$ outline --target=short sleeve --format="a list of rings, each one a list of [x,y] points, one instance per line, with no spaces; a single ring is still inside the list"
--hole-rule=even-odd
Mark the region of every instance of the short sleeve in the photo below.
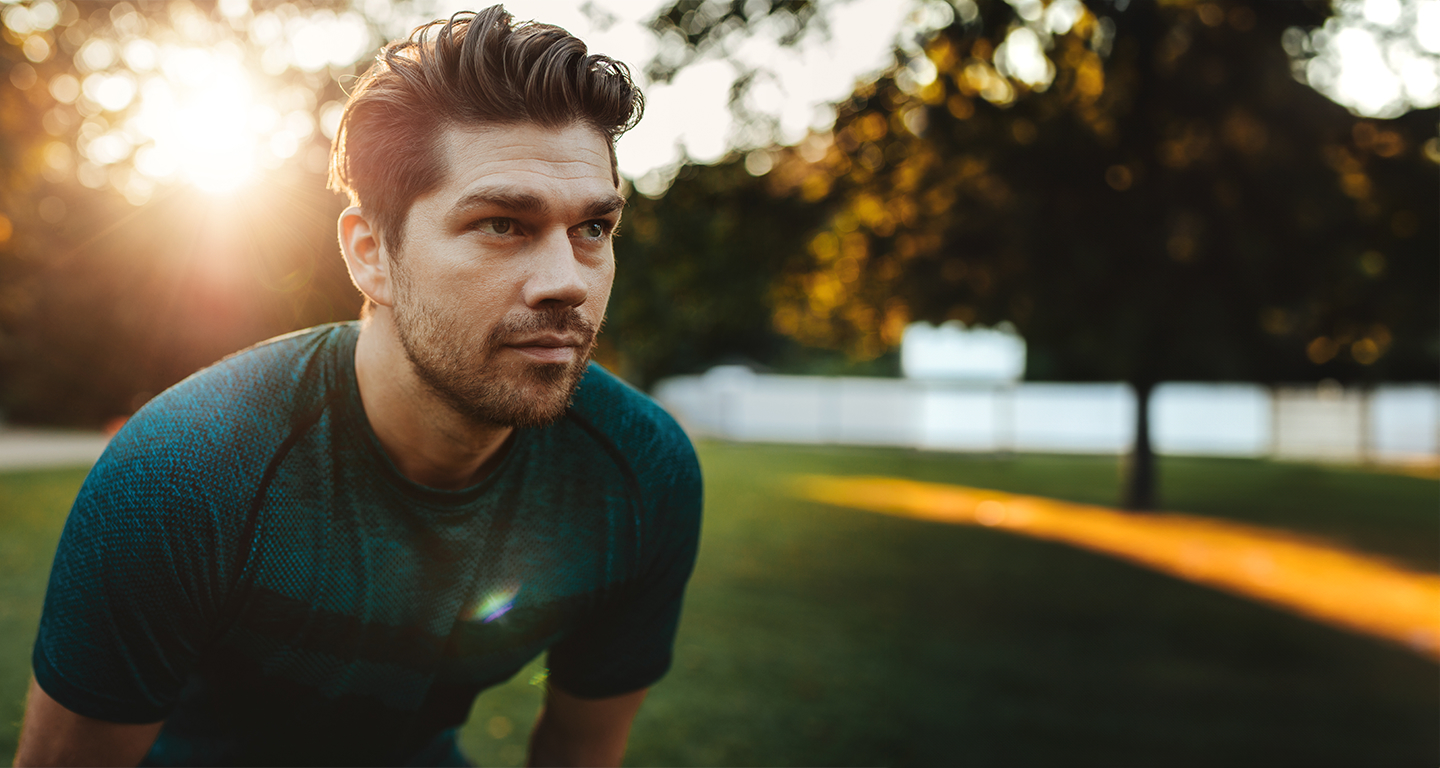
[[[77,714],[111,722],[146,723],[166,719],[187,680],[215,612],[216,576],[221,570],[208,511],[197,499],[178,490],[173,479],[155,475],[149,467],[126,461],[123,440],[118,438],[83,485],[65,525],[52,569],[32,661],[37,682],[53,699]]]
[[[647,542],[645,563],[636,578],[619,586],[592,619],[570,633],[548,651],[549,678],[567,693],[586,699],[606,698],[645,688],[657,682],[669,670],[684,594],[698,551],[702,505],[702,484],[700,470],[691,446],[685,441],[669,481],[650,519],[650,528],[642,533]]]

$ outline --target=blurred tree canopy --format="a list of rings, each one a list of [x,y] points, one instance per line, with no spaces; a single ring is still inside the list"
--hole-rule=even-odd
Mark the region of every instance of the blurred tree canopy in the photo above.
[[[0,128],[0,342],[0,417],[20,422],[95,426],[132,412],[150,397],[201,367],[261,339],[317,323],[355,317],[360,303],[335,246],[334,222],[344,201],[324,188],[328,139],[318,128],[325,107],[344,98],[337,80],[355,68],[327,62],[308,68],[265,63],[261,24],[240,31],[235,3],[141,5],[42,1],[5,6],[0,31],[0,101],[4,110]],[[273,163],[254,184],[264,193],[216,197],[168,176],[138,127],[188,140],[191,151],[206,152],[205,135],[247,115],[219,114],[216,125],[197,125],[182,111],[147,119],[140,94],[167,65],[156,56],[166,44],[188,53],[205,48],[219,54],[181,62],[199,72],[198,88],[212,90],[217,103],[240,103],[235,89],[245,86],[216,77],[216,63],[228,56],[271,78],[283,111],[279,116],[293,162]],[[300,16],[295,7],[271,2],[282,22]],[[167,81],[183,79],[187,72],[162,71]]]
[[[1393,120],[1359,119],[1297,80],[1281,39],[1325,22],[1327,8],[1301,2],[1068,3],[1071,17],[1059,24],[1040,2],[961,2],[953,22],[840,105],[833,131],[771,154],[767,191],[774,200],[805,200],[825,210],[825,224],[808,234],[804,255],[787,263],[775,295],[774,326],[804,343],[844,347],[863,359],[898,344],[905,325],[914,319],[1015,324],[1028,341],[1030,378],[1128,381],[1142,395],[1128,503],[1142,509],[1155,503],[1146,406],[1150,389],[1162,380],[1341,381],[1434,380],[1440,376],[1436,164],[1435,109],[1414,111]],[[729,15],[698,27],[692,0],[681,0],[656,22],[684,18],[696,47],[742,22]],[[789,3],[773,3],[773,13],[795,14]]]
[[[615,242],[617,272],[606,323],[596,358],[640,387],[669,375],[701,372],[718,363],[735,363],[794,373],[869,375],[898,375],[898,353],[860,360],[839,350],[804,345],[776,329],[773,321],[776,287],[789,271],[803,268],[806,237],[825,222],[825,208],[795,196],[772,196],[767,179],[753,176],[742,156],[709,166],[686,165],[662,197],[631,196]]]
[[[804,234],[823,222],[816,208],[797,198],[773,199],[766,195],[763,181],[746,172],[742,163],[734,160],[714,166],[688,166],[662,198],[631,196],[616,241],[616,279],[599,358],[628,379],[643,384],[677,372],[696,372],[727,358],[743,357],[770,365],[786,352],[784,338],[773,330],[771,288],[804,247]]]
[[[1357,118],[1296,79],[1329,7],[1319,3],[1076,0],[914,0],[931,32],[898,46],[894,66],[838,104],[835,125],[795,146],[759,148],[712,166],[686,166],[663,198],[634,196],[616,246],[620,266],[600,355],[639,384],[739,356],[791,371],[835,365],[808,349],[841,349],[855,361],[885,360],[912,319],[1013,322],[1029,341],[1031,378],[1127,380],[1142,392],[1161,380],[1343,381],[1434,380],[1439,374],[1435,109],[1384,119]],[[353,317],[359,303],[334,246],[333,221],[343,201],[322,188],[327,124],[344,98],[340,83],[356,72],[355,51],[398,33],[341,2],[102,4],[33,0],[0,11],[0,106],[0,406],[12,420],[88,424],[131,412],[144,398],[236,348],[308,324]],[[262,79],[275,97],[263,193],[221,204],[184,184],[157,182],[164,170],[136,130],[140,94],[155,66],[155,42],[222,54]],[[678,47],[645,69],[656,82],[707,56],[725,55],[733,35],[762,28],[784,43],[824,24],[836,0],[678,0],[658,11],[651,28]],[[1135,504],[1148,505],[1146,431],[1137,434]],[[738,94],[756,69],[741,62]],[[282,37],[295,60],[274,58]]]

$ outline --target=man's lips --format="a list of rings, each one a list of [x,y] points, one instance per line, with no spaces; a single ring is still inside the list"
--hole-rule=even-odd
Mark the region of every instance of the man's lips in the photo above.
[[[558,336],[541,336],[509,342],[505,346],[523,354],[541,361],[562,363],[571,361],[582,343],[573,337]]]

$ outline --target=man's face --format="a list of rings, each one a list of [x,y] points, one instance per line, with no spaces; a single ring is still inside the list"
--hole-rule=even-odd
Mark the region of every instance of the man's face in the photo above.
[[[578,123],[558,130],[522,125],[448,128],[438,141],[448,175],[439,188],[415,201],[409,213],[401,253],[391,255],[396,333],[419,378],[453,408],[475,423],[519,427],[544,425],[562,416],[583,373],[605,313],[614,273],[612,238],[624,201],[613,186],[608,141],[594,129]]]

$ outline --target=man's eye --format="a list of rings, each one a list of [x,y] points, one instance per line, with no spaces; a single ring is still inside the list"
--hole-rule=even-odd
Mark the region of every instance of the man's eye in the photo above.
[[[607,234],[609,228],[606,222],[596,220],[582,224],[577,230],[578,235],[584,238],[593,239],[601,239]]]
[[[483,233],[495,235],[506,235],[512,233],[514,226],[513,220],[506,218],[488,218],[479,221],[472,225],[474,229]]]

